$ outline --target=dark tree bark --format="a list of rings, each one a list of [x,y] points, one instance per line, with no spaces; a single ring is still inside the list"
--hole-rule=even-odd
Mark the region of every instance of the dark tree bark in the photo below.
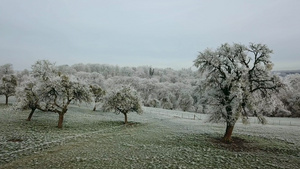
[[[229,123],[227,123],[226,131],[224,136],[223,139],[224,142],[229,142],[227,143],[232,142],[232,138],[231,138],[234,127],[235,126]]]
[[[5,98],[6,96],[6,100],[5,104],[8,105],[8,100],[9,96],[6,95]]]
[[[96,103],[93,109],[93,111],[96,111]]]
[[[27,121],[31,121],[31,119],[35,110],[36,110],[36,108],[32,108],[30,113],[27,119]]]
[[[223,139],[224,142],[228,142],[228,143],[232,142],[232,138],[231,138],[233,130],[235,124],[235,120],[233,119],[232,118],[233,113],[232,112],[232,106],[228,105],[229,106],[226,106],[227,117],[227,121],[226,124],[227,124],[225,133]],[[228,102],[228,99],[225,100]]]
[[[58,124],[58,128],[62,128],[63,126],[64,113],[59,113],[59,119]]]
[[[123,113],[125,117],[125,121],[124,124],[127,124],[128,122],[127,113]]]
[[[55,110],[57,111],[54,110],[53,112],[57,112],[59,114],[58,127],[59,128],[63,128],[63,125],[64,115],[67,111],[68,109],[67,108],[71,101],[72,100],[68,100],[68,102],[64,106],[61,111]]]

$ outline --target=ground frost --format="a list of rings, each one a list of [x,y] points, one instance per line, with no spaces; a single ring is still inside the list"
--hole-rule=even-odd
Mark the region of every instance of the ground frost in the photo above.
[[[131,125],[123,126],[123,117],[112,113],[93,112],[87,108],[72,106],[66,115],[66,122],[64,127],[61,131],[55,127],[57,120],[57,114],[49,114],[42,112],[37,112],[31,122],[24,121],[29,113],[21,112],[7,115],[0,107],[0,121],[3,125],[0,129],[0,168],[17,168],[21,166],[25,168],[267,168],[274,167],[268,164],[275,164],[280,168],[294,168],[299,166],[299,128],[295,126],[279,126],[278,131],[275,125],[263,126],[256,124],[245,126],[238,123],[235,129],[234,134],[248,141],[241,149],[233,149],[225,145],[217,144],[211,141],[221,137],[224,131],[224,125],[206,123],[206,116],[202,115],[199,119],[179,118],[185,114],[192,117],[193,115],[186,112],[162,110],[163,109],[145,108],[144,115],[129,114],[129,120],[132,120]],[[7,122],[8,115],[10,119]]]

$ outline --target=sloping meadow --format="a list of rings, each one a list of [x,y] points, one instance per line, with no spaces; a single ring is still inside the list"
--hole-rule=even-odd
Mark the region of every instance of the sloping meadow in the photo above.
[[[220,139],[225,129],[223,124],[206,123],[207,115],[151,108],[144,108],[144,114],[129,113],[129,125],[123,125],[123,115],[117,115],[113,113],[105,113],[100,111],[92,112],[92,107],[72,105],[66,115],[63,129],[57,129],[58,114],[37,111],[30,122],[26,121],[29,111],[15,111],[1,104],[0,109],[0,168],[128,168],[297,168],[300,163],[299,143],[300,135],[300,126],[282,122],[290,120],[281,118],[281,125],[277,124],[260,125],[254,122],[248,125],[237,124],[234,133],[234,141],[231,145],[222,143]],[[293,123],[296,124],[298,119],[294,119]]]

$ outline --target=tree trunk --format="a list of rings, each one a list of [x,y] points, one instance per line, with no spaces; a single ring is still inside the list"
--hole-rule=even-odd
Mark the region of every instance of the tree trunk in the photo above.
[[[125,121],[124,124],[127,124],[128,122],[127,113],[123,113],[125,117]]]
[[[32,108],[31,111],[31,112],[28,117],[27,120],[27,121],[31,121],[31,119],[35,110],[36,110],[36,108]]]
[[[96,111],[96,103],[93,109],[93,111]]]
[[[231,138],[234,126],[234,125],[231,124],[227,122],[227,125],[225,134],[223,138],[224,143],[225,142],[229,142],[228,143],[232,142],[232,138]]]
[[[59,113],[59,119],[58,124],[58,128],[62,128],[63,126],[64,113]]]
[[[231,137],[235,123],[235,119],[232,116],[233,112],[232,114],[232,108],[229,104],[228,106],[226,106],[227,117],[226,122],[227,120],[226,125],[227,123],[226,129],[225,136],[224,134],[223,141],[228,143],[232,142],[232,138]]]
[[[6,100],[5,104],[8,105],[8,98],[9,98],[6,94],[5,98],[6,96]]]

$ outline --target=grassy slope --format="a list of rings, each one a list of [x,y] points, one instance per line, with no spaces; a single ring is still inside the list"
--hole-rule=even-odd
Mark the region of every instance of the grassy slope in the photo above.
[[[300,136],[299,126],[288,126],[270,125],[264,126],[256,124],[249,126],[237,124],[233,134],[247,141],[235,149],[233,145],[226,145],[217,143],[217,138],[221,137],[224,131],[224,125],[205,123],[205,115],[197,115],[200,119],[194,120],[180,117],[193,117],[193,114],[177,111],[169,111],[160,109],[146,108],[143,115],[138,115],[134,113],[129,114],[129,121],[135,121],[132,125],[122,126],[123,116],[111,113],[93,112],[85,107],[72,106],[66,115],[64,125],[64,129],[60,130],[56,128],[58,118],[57,114],[37,112],[30,123],[25,120],[29,112],[8,111],[3,104],[0,108],[0,168],[126,168],[297,168],[300,164],[299,142]],[[23,141],[7,141],[19,139]]]

